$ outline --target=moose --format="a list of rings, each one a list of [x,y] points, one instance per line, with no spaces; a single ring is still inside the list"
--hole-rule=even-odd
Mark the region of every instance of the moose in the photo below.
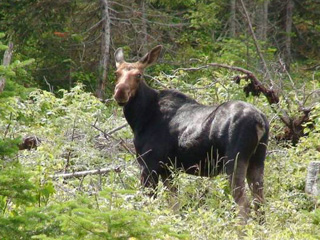
[[[114,91],[114,98],[118,104],[123,107],[124,115],[133,132],[135,148],[139,165],[141,169],[141,186],[156,189],[160,176],[165,186],[172,190],[176,189],[172,186],[172,168],[181,170],[189,174],[211,177],[224,172],[229,178],[232,195],[239,208],[239,214],[241,219],[247,220],[250,207],[250,203],[246,195],[245,184],[246,178],[253,197],[254,209],[261,215],[258,210],[264,202],[263,185],[264,167],[269,131],[269,125],[265,115],[251,104],[241,101],[231,101],[213,106],[204,106],[193,99],[176,90],[156,90],[147,85],[143,77],[144,69],[159,60],[158,59],[163,46],[159,45],[152,49],[137,62],[131,63],[125,61],[123,49],[119,48],[115,51],[116,73],[116,85]]]

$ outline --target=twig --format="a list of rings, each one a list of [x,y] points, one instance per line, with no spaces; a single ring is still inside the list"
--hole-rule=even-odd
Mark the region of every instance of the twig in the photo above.
[[[106,133],[108,135],[110,135],[120,130],[128,125],[127,123],[124,124],[118,127],[113,129]]]
[[[53,92],[53,86],[51,86],[51,85],[47,80],[45,76],[43,76],[44,81],[45,81],[49,88],[49,90],[52,94]]]
[[[314,90],[307,95],[304,100],[303,105],[306,104],[307,101],[311,95],[315,94],[320,93],[320,89],[315,89],[317,90]]]
[[[10,121],[7,126],[4,133],[4,138],[5,138],[9,131],[11,124],[12,117],[12,113],[11,111],[9,119]]]
[[[72,152],[72,150],[69,150],[66,158],[66,163],[64,168],[64,172],[66,173],[68,168],[70,165],[70,159]],[[73,127],[72,131],[71,142],[75,141],[74,140],[75,131],[76,125],[76,118],[74,118]]]
[[[102,133],[103,133],[103,134],[106,139],[111,138],[115,140],[118,140],[110,134],[109,134],[103,130],[94,125],[90,125],[94,128]],[[127,147],[123,139],[120,138],[120,145],[127,151],[132,155],[134,156],[135,154],[130,150],[128,146]],[[113,133],[116,131],[112,132],[114,130],[109,131]],[[119,130],[122,128],[118,127],[121,128],[117,130]]]
[[[303,106],[303,105],[299,99],[298,95],[298,91],[292,78],[286,67],[285,63],[282,63],[282,61],[280,57],[279,58],[279,62],[284,66],[284,70],[291,84],[291,85],[294,90],[295,99],[300,108],[304,107]],[[290,104],[287,100],[288,104],[289,106]]]

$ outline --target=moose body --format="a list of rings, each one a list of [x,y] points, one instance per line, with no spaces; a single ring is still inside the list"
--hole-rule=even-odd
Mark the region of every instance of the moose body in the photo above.
[[[240,208],[240,215],[246,220],[249,209],[249,204],[245,191],[245,178],[247,180],[254,197],[254,201],[256,209],[264,202],[263,189],[263,183],[264,163],[268,139],[269,126],[266,117],[252,105],[241,101],[231,101],[215,106],[204,106],[182,93],[174,90],[163,90],[159,91],[151,88],[145,83],[142,77],[144,68],[156,61],[161,50],[160,45],[145,55],[141,60],[135,63],[128,63],[124,61],[122,49],[118,49],[115,54],[117,69],[117,82],[114,97],[118,103],[124,107],[124,115],[134,134],[134,143],[139,164],[141,168],[141,182],[143,186],[156,188],[160,176],[166,185],[170,187],[171,175],[171,167],[182,170],[187,173],[202,176],[213,176],[220,173],[226,173],[229,177],[233,196]]]

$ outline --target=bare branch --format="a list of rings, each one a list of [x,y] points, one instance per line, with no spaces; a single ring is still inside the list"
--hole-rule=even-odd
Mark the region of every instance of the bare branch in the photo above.
[[[110,135],[122,129],[123,128],[124,128],[129,125],[126,123],[118,127],[113,129],[106,133],[108,135]]]
[[[111,138],[115,140],[117,140],[116,138],[112,136],[112,132],[113,133],[117,131],[113,130],[110,131],[111,133],[108,133],[101,129],[95,125],[90,125],[94,128],[103,134],[106,139]],[[127,146],[122,138],[120,138],[120,145],[129,153],[134,156],[135,155],[128,146]],[[123,127],[121,126],[116,130],[119,130]]]

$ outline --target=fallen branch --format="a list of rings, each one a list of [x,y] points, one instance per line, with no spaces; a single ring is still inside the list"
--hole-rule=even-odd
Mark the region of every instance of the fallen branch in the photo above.
[[[104,168],[92,170],[83,171],[68,173],[60,173],[52,175],[49,176],[52,178],[62,178],[67,179],[77,177],[84,177],[88,175],[102,174],[106,174],[113,171],[114,172],[120,173],[121,172],[121,168],[119,165],[118,167],[112,168]],[[143,156],[148,153],[152,151],[151,149],[133,159],[136,161],[139,159],[143,160]]]
[[[113,171],[114,172],[121,172],[120,166],[115,168],[104,168],[93,170],[82,171],[70,173],[66,173],[56,174],[49,176],[52,178],[61,178],[68,179],[72,178],[83,177],[89,175],[102,174],[106,174]]]

